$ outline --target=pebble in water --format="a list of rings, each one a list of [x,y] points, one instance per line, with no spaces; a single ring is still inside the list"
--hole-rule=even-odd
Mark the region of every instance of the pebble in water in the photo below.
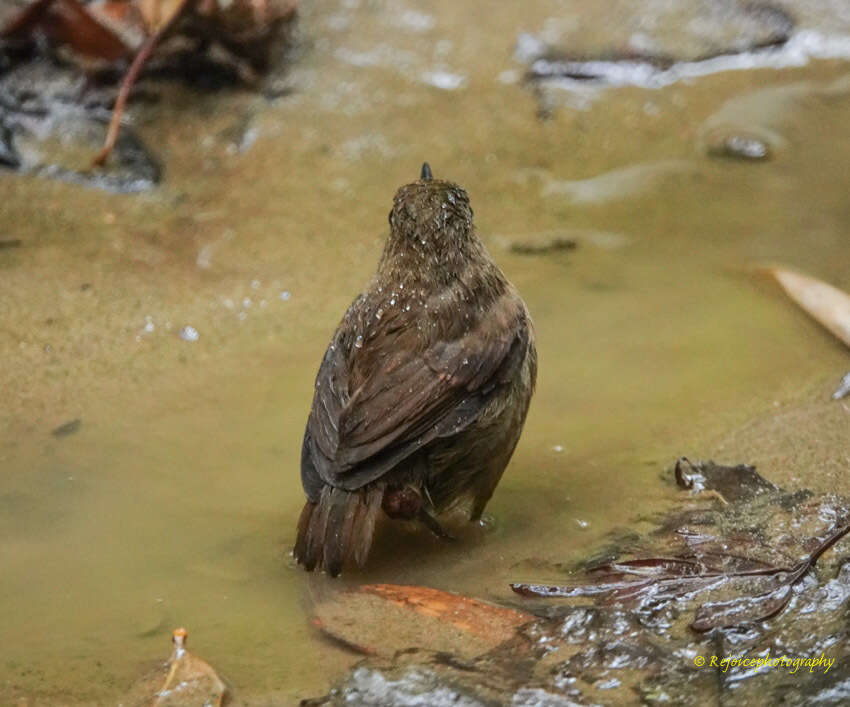
[[[488,513],[484,513],[481,517],[478,522],[478,526],[487,532],[494,532],[498,527],[498,522],[495,516]]]
[[[832,397],[835,401],[836,400],[840,399],[850,394],[850,373],[847,373],[842,380],[837,389],[833,394]]]
[[[194,327],[187,325],[182,328],[179,333],[179,337],[183,340],[193,342],[199,340],[199,333]]]
[[[427,84],[443,90],[452,91],[464,87],[467,78],[463,75],[444,71],[427,71],[422,73],[422,80]]]
[[[716,157],[736,159],[748,161],[765,161],[771,158],[772,154],[770,146],[766,141],[756,136],[743,133],[731,133],[709,137],[707,150],[709,155]]]

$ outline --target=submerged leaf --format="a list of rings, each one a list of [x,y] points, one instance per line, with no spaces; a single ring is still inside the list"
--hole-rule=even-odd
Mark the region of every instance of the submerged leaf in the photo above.
[[[134,707],[196,707],[200,705],[207,707],[222,707],[228,694],[228,688],[213,668],[206,662],[186,650],[187,630],[179,627],[173,633],[172,639],[174,646],[171,656],[166,664],[159,669],[147,675],[137,683],[123,702]]]
[[[130,50],[121,37],[94,17],[84,5],[77,0],[36,0],[14,16],[4,27],[0,27],[0,38],[22,39],[30,37],[36,29],[41,29],[54,44],[66,45],[82,56],[111,62],[127,57]]]
[[[315,606],[313,623],[325,634],[362,653],[392,656],[397,650],[414,646],[432,650],[447,650],[467,656],[478,655],[514,637],[518,628],[535,619],[533,615],[493,605],[483,601],[427,587],[378,584],[365,586],[337,594]]]
[[[155,33],[172,20],[176,14],[180,11],[186,3],[182,0],[139,0],[139,10],[150,33]]]

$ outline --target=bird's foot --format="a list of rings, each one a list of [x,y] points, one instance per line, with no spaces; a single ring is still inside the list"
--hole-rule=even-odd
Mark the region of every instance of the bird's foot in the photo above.
[[[432,515],[427,512],[424,508],[420,508],[418,515],[418,518],[433,535],[439,539],[446,541],[455,541],[456,537],[447,532]]]
[[[426,509],[426,503],[418,490],[408,486],[403,488],[390,488],[385,491],[381,507],[390,518],[405,520],[416,520],[420,522],[433,534],[439,539],[451,541],[455,540]]]

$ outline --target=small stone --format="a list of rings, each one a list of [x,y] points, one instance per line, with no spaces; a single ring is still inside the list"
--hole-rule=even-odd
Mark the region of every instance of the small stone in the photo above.
[[[847,373],[842,380],[837,389],[833,394],[832,397],[834,400],[838,400],[850,394],[850,373]]]
[[[771,158],[771,149],[767,142],[755,136],[734,133],[725,135],[710,142],[708,149],[709,155],[717,157],[737,159],[748,161],[764,161]]]
[[[199,333],[194,327],[187,325],[182,328],[179,333],[179,337],[183,340],[193,342],[197,341],[199,338]]]

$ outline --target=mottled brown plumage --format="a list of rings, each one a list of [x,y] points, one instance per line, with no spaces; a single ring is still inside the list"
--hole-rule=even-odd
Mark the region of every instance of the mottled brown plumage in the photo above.
[[[421,520],[437,535],[442,532],[434,517],[463,501],[470,502],[470,518],[478,519],[495,488],[519,438],[535,385],[536,355],[532,323],[522,299],[490,257],[475,231],[467,193],[456,184],[433,179],[426,163],[420,180],[398,189],[389,218],[390,233],[374,279],[348,309],[334,335],[319,370],[302,448],[301,475],[307,501],[299,521],[294,556],[308,570],[320,567],[335,577],[349,561],[362,567],[368,555],[377,516],[382,509],[389,517]]]

